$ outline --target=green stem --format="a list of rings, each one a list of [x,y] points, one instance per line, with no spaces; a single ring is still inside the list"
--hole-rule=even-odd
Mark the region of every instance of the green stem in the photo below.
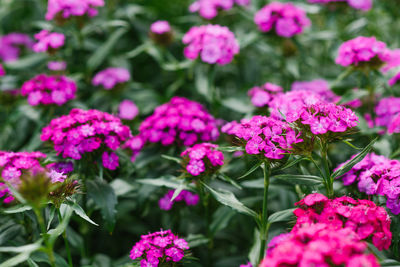
[[[208,266],[212,266],[212,260],[213,242],[213,238],[210,227],[211,221],[209,204],[209,200],[210,194],[207,192],[202,184],[199,184],[199,188],[198,188],[202,204],[204,209],[206,228],[206,234],[208,241],[207,248],[208,246],[208,254],[207,256]]]
[[[325,175],[324,176],[326,184],[327,194],[329,198],[332,198],[334,196],[333,185],[333,180],[331,176],[330,171],[328,157],[327,152],[328,148],[328,144],[327,143],[323,143],[325,144],[322,144],[321,153],[321,157],[324,168]]]
[[[260,245],[259,260],[258,262],[259,264],[264,257],[266,244],[268,237],[269,224],[268,221],[268,192],[270,180],[270,167],[268,163],[269,162],[264,162],[263,170],[264,182],[264,190],[263,203],[261,219],[260,240],[261,241]]]
[[[73,267],[73,263],[70,249],[68,240],[67,239],[66,230],[65,230],[62,235],[64,240],[66,250],[68,259],[68,263],[70,267]],[[60,224],[62,220],[62,217],[59,209],[57,209],[58,216],[59,222]]]
[[[342,72],[332,84],[331,87],[332,88],[336,87],[339,83],[352,73],[355,70],[351,67],[350,67],[345,70],[347,71]]]
[[[52,244],[50,243],[48,239],[48,235],[46,229],[45,222],[40,209],[36,208],[33,209],[38,221],[39,226],[41,230],[46,247],[45,249],[46,253],[48,256],[50,264],[52,267],[56,267],[55,263],[55,259],[54,255],[53,248]]]

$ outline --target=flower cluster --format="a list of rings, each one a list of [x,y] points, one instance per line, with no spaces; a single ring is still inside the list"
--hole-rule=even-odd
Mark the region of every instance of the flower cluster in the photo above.
[[[12,152],[0,151],[0,177],[5,181],[16,187],[20,184],[20,179],[19,179],[24,171],[35,168],[40,168],[39,160],[46,157],[46,155],[40,152]],[[3,201],[4,203],[8,203],[13,202],[14,198],[5,183],[0,182],[0,198],[5,197]]]
[[[385,62],[389,62],[391,58],[391,53],[384,42],[379,41],[374,37],[368,37],[360,36],[345,42],[339,47],[338,55],[336,59],[336,64],[339,64],[345,67],[350,66],[363,67],[367,66],[373,68],[380,68]]]
[[[372,243],[380,250],[389,248],[392,238],[392,234],[390,230],[390,218],[385,209],[376,205],[374,202],[367,200],[355,200],[349,197],[345,196],[333,199],[329,199],[325,196],[318,193],[314,193],[307,196],[295,204],[300,207],[293,212],[297,217],[297,221],[292,231],[300,231],[303,225],[307,226],[318,223],[328,224],[336,229],[349,228],[357,234],[361,240],[372,239]]]
[[[68,174],[74,171],[74,164],[71,162],[55,162],[57,163],[52,163],[47,165],[46,167],[51,170],[54,170],[59,173]]]
[[[375,108],[375,112],[376,116],[375,121],[376,126],[386,127],[389,133],[400,133],[400,98],[394,97],[388,97],[380,100]]]
[[[200,16],[201,16],[206,19],[212,19],[218,15],[218,10],[220,9],[224,10],[228,10],[232,8],[235,4],[243,6],[250,4],[250,0],[197,0],[192,4],[190,5],[189,10],[191,12],[199,12]]]
[[[358,118],[352,110],[339,105],[336,105],[332,103],[324,103],[320,102],[312,105],[306,105],[297,110],[292,110],[286,114],[286,120],[290,123],[296,122],[297,126],[311,131],[315,135],[329,134],[330,132],[337,133],[345,133],[357,126]]]
[[[90,110],[72,109],[69,115],[64,115],[51,121],[49,125],[42,129],[41,141],[50,141],[54,143],[54,149],[65,158],[71,158],[75,160],[80,160],[85,153],[96,151],[102,153],[102,162],[104,167],[111,170],[115,170],[119,166],[118,157],[113,151],[119,148],[121,143],[127,140],[131,137],[130,129],[122,124],[120,119],[107,113],[96,110]]]
[[[33,42],[29,36],[25,34],[19,33],[11,33],[0,37],[0,59],[6,62],[14,61],[18,59],[20,54],[20,47],[23,46],[29,49],[31,49],[33,45]]]
[[[5,75],[6,73],[2,64],[0,64],[0,77]]]
[[[349,185],[356,183],[359,191],[369,195],[381,195],[386,197],[387,199],[386,205],[393,214],[400,214],[400,162],[397,160],[391,160],[383,156],[377,155],[373,153],[369,153],[363,160],[358,163],[347,173],[341,177],[344,185]],[[344,162],[337,167],[339,168],[348,162]],[[355,154],[352,158],[356,156]]]
[[[181,191],[176,198],[172,201],[172,198],[174,194],[175,190],[170,190],[159,200],[158,204],[161,210],[170,210],[175,202],[185,202],[187,206],[194,206],[198,204],[199,200],[199,196],[190,192],[191,191],[183,190]]]
[[[200,55],[201,60],[206,63],[224,65],[230,63],[233,59],[234,55],[239,53],[239,45],[233,33],[226,27],[218,25],[203,25],[201,26],[194,26],[185,34],[182,41],[186,46],[184,50],[184,54],[188,59],[195,60]]]
[[[270,117],[260,116],[255,116],[250,119],[243,119],[240,124],[234,121],[223,126],[222,132],[232,135],[239,139],[240,143],[245,146],[246,151],[248,154],[261,155],[269,159],[281,159],[288,153],[292,153],[294,145],[303,141],[300,137],[300,134],[293,129],[285,122]]]
[[[43,30],[36,34],[35,33],[35,38],[38,42],[33,45],[33,51],[37,53],[49,51],[51,53],[53,52],[64,45],[65,38],[64,34],[60,33],[53,32],[53,33],[47,30]]]
[[[297,81],[293,83],[291,87],[291,91],[303,91],[312,92],[318,94],[323,101],[335,103],[339,101],[340,97],[338,96],[331,90],[327,81],[322,79],[316,79],[318,80],[306,81]]]
[[[153,267],[162,266],[162,264],[170,261],[174,262],[178,262],[182,260],[185,254],[185,250],[189,249],[188,243],[184,239],[180,238],[172,233],[171,230],[161,231],[152,233],[147,235],[142,235],[141,240],[134,245],[130,253],[130,257],[132,260],[141,259],[140,264],[141,267]]]
[[[104,0],[71,0],[67,1],[63,0],[49,0],[48,3],[47,12],[45,16],[46,20],[51,20],[55,18],[60,17],[64,19],[68,19],[72,16],[82,16],[86,14],[90,17],[96,16],[98,13],[96,7],[104,6],[105,4]]]
[[[28,96],[28,103],[33,106],[41,104],[48,105],[53,104],[62,105],[68,101],[74,99],[76,93],[77,87],[74,81],[64,76],[48,76],[44,74],[41,74],[28,81],[23,84],[21,88],[21,94],[24,96]]]
[[[400,80],[400,72],[399,72],[389,80],[388,83],[389,86],[393,86],[399,82]]]
[[[371,0],[308,0],[309,3],[314,3],[327,4],[341,2],[347,2],[349,6],[353,7],[354,9],[358,9],[363,11],[367,11],[371,9],[373,4],[373,1]]]
[[[376,267],[380,266],[377,260],[373,254],[368,254],[368,248],[367,243],[360,241],[356,233],[348,228],[338,230],[326,224],[316,224],[301,228],[282,239],[274,248],[268,250],[267,255],[261,263],[259,267],[295,266],[365,266]]]
[[[47,65],[48,69],[54,71],[64,71],[66,69],[67,65],[68,64],[64,61],[49,61]]]
[[[222,152],[217,150],[218,146],[214,144],[208,143],[200,143],[202,144],[197,144],[192,147],[188,148],[180,154],[183,159],[183,164],[185,168],[188,173],[194,176],[198,176],[198,175],[211,172],[215,172],[215,170],[224,164],[224,156]]]
[[[305,28],[311,25],[311,22],[306,15],[305,11],[289,2],[287,3],[276,2],[272,2],[266,5],[255,14],[254,21],[262,32],[268,32],[274,29],[277,35],[288,38],[303,32]]]
[[[131,78],[128,70],[123,68],[108,68],[106,69],[101,71],[95,75],[92,81],[92,84],[96,86],[102,85],[106,90],[109,90],[113,88],[118,84],[127,82]]]
[[[119,111],[118,116],[122,119],[128,120],[132,120],[139,114],[139,110],[135,103],[132,101],[128,100],[124,100],[120,103],[119,107]]]
[[[164,21],[160,20],[151,24],[150,29],[151,32],[155,34],[159,34],[159,35],[167,33],[171,31],[171,27],[168,21]]]
[[[273,99],[276,95],[282,92],[283,92],[283,88],[277,85],[270,83],[266,82],[262,87],[256,86],[249,90],[248,95],[250,96],[252,104],[257,107],[263,107],[268,105]]]

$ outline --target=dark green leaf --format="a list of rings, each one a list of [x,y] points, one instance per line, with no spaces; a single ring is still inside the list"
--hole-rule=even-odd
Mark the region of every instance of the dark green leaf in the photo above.
[[[234,215],[235,215],[235,211],[225,206],[218,208],[213,215],[213,217],[212,222],[210,226],[210,230],[213,236],[218,232],[222,230],[228,226],[229,222]]]
[[[246,177],[255,171],[261,166],[263,162],[261,161],[260,161],[256,164],[246,172],[246,173],[236,179],[241,179]]]
[[[315,186],[323,184],[323,178],[317,176],[309,175],[303,175],[285,174],[281,174],[279,175],[275,175],[270,178],[273,179],[278,179],[286,181],[292,184],[298,184],[311,186]]]
[[[91,220],[80,205],[72,201],[68,201],[67,203],[73,210],[75,214],[76,214],[88,222],[94,225],[98,226],[98,224]]]
[[[302,157],[295,159],[288,162],[281,167],[277,168],[280,170],[284,170],[289,168],[304,160],[309,160],[309,159],[305,157]]]
[[[173,161],[179,164],[181,163],[181,159],[179,158],[166,155],[161,155],[161,157],[168,160]]]
[[[242,189],[242,187],[235,181],[231,178],[225,174],[224,173],[220,173],[219,172],[218,177],[224,181],[228,182],[229,183],[239,189]]]
[[[44,53],[35,53],[19,59],[15,61],[9,62],[6,64],[6,68],[13,70],[31,69],[32,68],[40,63],[45,61],[48,56]]]

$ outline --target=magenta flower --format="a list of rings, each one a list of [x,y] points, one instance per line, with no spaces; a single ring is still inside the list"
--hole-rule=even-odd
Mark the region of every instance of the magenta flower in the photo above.
[[[386,98],[382,98],[378,103],[375,108],[375,112],[376,116],[375,121],[376,126],[379,126],[387,128],[389,133],[396,133],[400,132],[400,122],[399,118],[400,110],[400,98],[392,97],[388,97]]]
[[[272,2],[265,6],[261,9],[255,14],[254,21],[257,25],[260,31],[264,32],[268,32],[274,29],[277,35],[288,38],[302,33],[306,27],[310,26],[311,22],[306,15],[305,11],[289,2],[288,3]]]
[[[341,2],[347,2],[349,6],[353,7],[354,9],[358,9],[363,11],[367,11],[371,9],[373,4],[373,1],[371,0],[308,0],[309,3],[313,3],[326,4]]]
[[[390,86],[394,86],[396,84],[400,81],[400,72],[397,73],[397,74],[388,81],[388,85]]]
[[[64,71],[66,69],[67,65],[68,64],[64,61],[52,61],[48,62],[47,66],[49,70],[56,71]]]
[[[248,91],[248,95],[250,96],[252,104],[257,107],[262,107],[266,106],[272,101],[274,97],[282,92],[283,92],[283,88],[277,85],[270,83],[265,83],[263,86],[259,87],[258,86],[254,87]]]
[[[183,159],[183,165],[186,169],[189,174],[193,176],[197,176],[201,174],[210,173],[215,172],[218,168],[224,164],[224,156],[222,152],[217,150],[218,146],[214,144],[208,143],[200,143],[202,144],[197,144],[192,147],[188,148],[180,154]]]
[[[41,74],[28,81],[23,84],[21,88],[21,96],[28,96],[28,103],[33,106],[41,104],[46,105],[55,104],[60,106],[71,100],[75,98],[77,87],[74,81],[64,76],[48,76],[44,74]]]
[[[329,86],[328,82],[322,79],[316,79],[318,80],[306,81],[298,81],[294,82],[291,86],[291,91],[301,91],[312,92],[318,94],[323,101],[335,103],[339,101],[340,97],[335,94],[329,87]]]
[[[129,127],[123,125],[120,119],[107,113],[96,110],[90,110],[86,111],[79,109],[72,109],[69,115],[65,115],[52,120],[49,125],[42,129],[41,141],[49,141],[53,143],[57,154],[61,154],[63,158],[71,158],[76,160],[80,160],[83,154],[95,151],[102,153],[102,158],[103,166],[108,169],[113,170],[118,167],[118,156],[111,151],[118,149],[119,145],[132,137]]]
[[[120,103],[119,107],[119,111],[118,116],[122,119],[128,120],[132,120],[139,114],[139,110],[135,103],[132,101],[128,100],[124,100]]]
[[[191,192],[186,190],[182,190],[174,200],[172,202],[172,198],[175,191],[173,190],[169,190],[164,196],[164,197],[160,199],[158,203],[161,210],[170,210],[175,202],[184,202],[188,206],[194,206],[198,204],[199,200],[199,196],[196,194],[191,193]]]
[[[0,64],[0,77],[6,75],[6,73],[2,64]]]
[[[9,62],[14,61],[18,59],[20,54],[20,47],[24,47],[28,49],[31,49],[33,45],[33,42],[29,36],[25,34],[19,33],[11,33],[0,37],[0,59],[4,61],[5,62]]]
[[[238,54],[240,49],[238,42],[232,32],[226,27],[218,25],[210,25],[195,26],[190,29],[184,36],[182,41],[186,46],[184,50],[184,55],[189,59],[194,60],[200,56],[201,60],[206,63],[224,65],[230,63],[233,59],[234,55]]]
[[[64,34],[55,32],[53,33],[47,30],[43,30],[36,34],[35,33],[35,38],[38,42],[33,45],[33,51],[37,53],[50,51],[48,52],[53,52],[64,45],[65,38]]]
[[[133,260],[140,260],[140,266],[142,267],[149,266],[156,267],[160,264],[164,264],[171,261],[176,262],[180,262],[184,258],[185,250],[190,249],[186,241],[173,234],[170,230],[162,231],[140,236],[141,240],[134,245],[130,253],[130,258]]]
[[[108,68],[96,74],[92,81],[92,84],[96,86],[102,85],[106,90],[110,90],[116,86],[117,84],[124,83],[130,80],[130,74],[128,70],[123,68]]]
[[[191,12],[199,12],[200,16],[201,16],[206,19],[211,19],[217,16],[218,14],[219,9],[223,10],[227,10],[231,9],[234,5],[235,4],[243,6],[248,5],[250,4],[250,0],[196,0],[195,2],[190,5],[189,10]]]
[[[71,0],[67,1],[63,0],[49,0],[48,3],[47,12],[45,16],[46,20],[51,20],[57,17],[58,15],[64,19],[68,19],[72,16],[82,16],[86,15],[90,17],[97,16],[98,12],[96,8],[99,7],[104,6],[105,4],[104,0]]]
[[[60,173],[67,174],[68,174],[74,171],[74,164],[71,162],[55,162],[57,163],[52,163],[47,165],[47,168],[51,170],[54,170]]]
[[[168,21],[159,20],[151,24],[150,31],[155,34],[163,34],[167,33],[171,31],[171,27]]]

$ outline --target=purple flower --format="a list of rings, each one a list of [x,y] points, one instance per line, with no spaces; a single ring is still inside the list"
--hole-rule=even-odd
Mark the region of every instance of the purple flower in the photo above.
[[[130,74],[128,70],[123,68],[108,68],[96,74],[92,81],[92,84],[96,86],[102,85],[106,90],[110,90],[116,86],[118,84],[127,82],[130,78]]]
[[[375,121],[376,126],[379,126],[387,128],[389,133],[396,133],[400,132],[400,115],[399,117],[400,111],[400,98],[392,97],[388,97],[386,98],[382,98],[378,103],[375,108],[375,112],[376,116]]]
[[[119,108],[119,114],[118,114],[121,119],[129,120],[133,120],[139,113],[139,109],[138,108],[134,102],[129,100],[124,100],[120,103]]]
[[[56,32],[52,33],[47,30],[43,30],[36,34],[35,33],[35,38],[38,42],[33,45],[33,51],[37,53],[49,51],[53,51],[63,46],[64,44],[65,38],[64,34],[60,33],[56,33]]]
[[[400,81],[400,72],[397,73],[397,74],[388,81],[388,85],[390,86],[394,86],[396,84]]]
[[[104,167],[110,170],[115,170],[119,165],[119,159],[117,155],[113,152],[109,152],[105,151],[102,155],[102,162]]]
[[[6,73],[2,64],[0,64],[0,77],[6,75]]]
[[[64,61],[52,61],[48,62],[47,66],[49,70],[56,71],[64,71],[66,69],[67,65],[68,64]]]
[[[186,165],[186,169],[188,173],[194,176],[198,176],[207,170],[208,171],[215,172],[218,168],[224,164],[224,156],[222,152],[217,150],[218,146],[214,144],[208,143],[200,143],[202,144],[197,144],[187,149],[180,154],[183,159],[183,164]]]
[[[357,9],[359,9],[363,11],[367,11],[371,9],[373,4],[373,0],[347,0],[349,5],[354,8]]]
[[[158,203],[161,210],[170,210],[175,202],[185,202],[187,206],[194,206],[198,204],[199,200],[199,196],[195,194],[193,194],[189,191],[185,190],[182,190],[174,200],[172,202],[172,197],[175,191],[173,190],[169,190],[166,195],[160,199]]]
[[[250,96],[252,104],[257,107],[261,107],[266,106],[272,101],[274,97],[282,92],[283,92],[283,88],[277,85],[270,83],[266,83],[261,87],[254,87],[248,91],[248,95]]]
[[[45,16],[46,20],[51,20],[55,18],[59,14],[62,18],[67,19],[73,16],[82,16],[86,14],[90,17],[96,16],[98,12],[96,7],[104,6],[104,0],[71,0],[67,1],[63,0],[49,0],[48,3],[47,12]]]
[[[298,81],[294,82],[291,86],[291,91],[305,91],[308,93],[312,92],[318,94],[322,100],[329,102],[335,103],[339,101],[340,97],[335,94],[329,87],[329,86],[328,82],[322,79],[316,79],[318,80],[306,81]]]
[[[163,34],[167,33],[171,31],[171,27],[168,21],[159,20],[151,24],[150,30],[152,33],[159,34]]]
[[[0,59],[4,61],[5,62],[10,62],[14,61],[18,59],[20,54],[20,47],[22,46],[31,49],[33,45],[33,42],[29,36],[25,34],[19,33],[11,33],[0,37]]]
[[[243,6],[248,5],[249,5],[250,1],[251,0],[197,0],[191,4],[189,8],[190,13],[191,12],[199,12],[200,16],[201,16],[206,19],[211,19],[217,16],[218,12],[219,9],[226,10],[231,9],[234,5],[235,4]]]

